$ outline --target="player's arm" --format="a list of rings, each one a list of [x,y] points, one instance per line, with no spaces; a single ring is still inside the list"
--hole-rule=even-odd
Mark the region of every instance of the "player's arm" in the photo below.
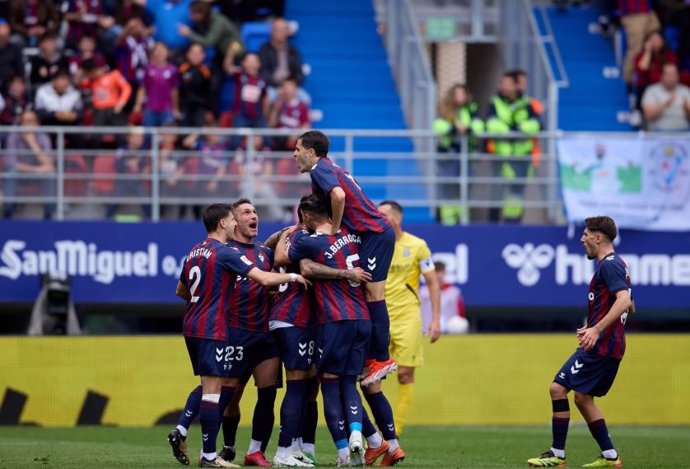
[[[616,322],[627,311],[631,308],[633,304],[628,289],[622,289],[615,293],[616,299],[607,314],[596,324],[590,328],[583,327],[577,330],[577,334],[580,346],[586,351],[590,351],[594,347],[602,332]]]
[[[274,267],[282,267],[288,265],[292,263],[288,255],[287,238],[298,227],[294,226],[283,230],[279,235],[274,250]]]
[[[191,296],[185,285],[180,281],[178,279],[178,283],[177,285],[175,294],[179,297],[188,302],[191,298]]]
[[[371,281],[371,274],[358,267],[351,269],[335,269],[306,258],[301,260],[300,261],[300,271],[304,277],[324,279],[343,279],[355,282],[367,282]]]
[[[247,277],[265,287],[276,286],[285,283],[299,283],[303,285],[307,288],[310,283],[301,275],[293,273],[279,273],[263,271],[257,267],[253,267],[246,275]]]
[[[275,252],[276,250],[276,245],[277,245],[281,235],[287,230],[291,228],[292,227],[286,227],[272,234],[269,238],[264,241],[263,246],[265,246],[271,249]]]
[[[431,319],[427,333],[432,344],[441,336],[440,321],[440,286],[434,270],[430,270],[422,273],[427,285],[431,307]]]
[[[345,204],[345,198],[346,198],[344,190],[340,187],[334,187],[329,194],[330,198],[332,214],[332,233],[330,234],[335,234],[339,231],[343,216],[344,212]]]

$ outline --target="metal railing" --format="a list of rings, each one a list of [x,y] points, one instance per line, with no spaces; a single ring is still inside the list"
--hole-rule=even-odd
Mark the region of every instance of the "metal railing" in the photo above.
[[[233,151],[240,139],[253,141],[260,135],[266,142],[292,135],[288,132],[271,129],[189,129],[179,128],[137,129],[133,133],[132,128],[0,127],[0,136],[33,132],[48,134],[55,145],[45,151],[54,161],[54,171],[35,173],[18,171],[16,161],[35,161],[33,150],[4,148],[0,154],[0,203],[12,216],[26,218],[48,215],[57,220],[117,217],[158,220],[188,217],[190,211],[212,202],[250,197],[265,219],[292,219],[293,210],[302,195],[310,192],[310,180],[307,174],[299,174],[289,150],[277,151],[258,146]],[[424,130],[325,130],[328,137],[344,143],[328,153],[338,164],[352,171],[360,184],[377,201],[394,196],[404,207],[419,208],[416,215],[422,220],[441,207],[458,207],[458,223],[501,221],[493,215],[503,207],[503,192],[516,184],[524,186],[525,223],[558,223],[562,221],[562,204],[559,195],[555,155],[546,151],[541,157],[540,166],[527,176],[507,181],[500,172],[502,163],[529,161],[528,155],[508,159],[485,152],[489,140],[507,136],[479,135],[470,146],[467,140],[461,142],[462,154],[419,151],[396,153],[358,150],[364,141],[409,138],[427,142],[427,146],[435,147],[436,137],[433,132]],[[188,149],[170,145],[173,140],[180,141],[194,131],[204,143]],[[397,165],[420,168],[405,175],[388,177],[386,169]],[[377,170],[367,174],[358,173],[358,165],[366,161]],[[540,135],[543,149],[556,134]],[[83,145],[74,148],[75,140]],[[478,149],[468,153],[470,147]]]

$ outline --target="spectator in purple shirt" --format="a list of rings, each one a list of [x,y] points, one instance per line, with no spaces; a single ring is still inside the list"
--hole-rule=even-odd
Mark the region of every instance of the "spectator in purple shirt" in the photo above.
[[[176,66],[168,62],[168,49],[166,45],[159,42],[154,47],[150,55],[150,63],[147,67],[138,92],[134,112],[139,112],[143,109],[143,126],[160,126],[169,124],[180,118],[178,88],[179,84],[178,71]]]

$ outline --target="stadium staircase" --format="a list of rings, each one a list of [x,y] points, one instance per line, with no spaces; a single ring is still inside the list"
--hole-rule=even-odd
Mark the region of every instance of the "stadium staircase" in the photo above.
[[[305,88],[312,97],[312,105],[323,112],[323,118],[315,126],[322,129],[407,129],[403,112],[382,38],[378,33],[372,0],[287,0],[285,17],[299,23],[299,31],[292,42],[301,52],[304,62],[310,64],[311,72],[305,82]],[[403,176],[418,175],[419,169],[415,161],[394,161],[359,159],[354,162],[353,172],[356,177],[375,176]],[[404,138],[361,138],[354,139],[354,151],[359,152],[389,152],[408,153],[413,151],[412,141]],[[365,188],[369,196],[376,201],[404,196],[424,198],[426,193],[422,185],[387,185],[376,183],[365,183]],[[411,207],[406,213],[406,221],[430,221],[428,209]],[[345,150],[344,138],[332,138],[332,152],[336,153]]]
[[[597,9],[588,7],[576,7],[565,10],[549,7],[547,13],[565,68],[570,80],[570,87],[561,90],[558,116],[560,129],[575,131],[627,131],[632,129],[628,122],[629,116],[629,102],[621,71],[616,63],[612,40],[599,34]],[[535,18],[540,22],[541,16],[536,11]],[[544,30],[544,24],[539,24],[540,29]]]

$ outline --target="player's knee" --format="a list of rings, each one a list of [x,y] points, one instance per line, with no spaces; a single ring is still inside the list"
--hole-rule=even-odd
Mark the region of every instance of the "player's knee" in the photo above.
[[[553,400],[566,399],[567,397],[568,390],[564,387],[556,382],[552,382],[549,389],[550,395]]]
[[[591,397],[585,394],[577,392],[575,392],[574,395],[574,402],[578,408],[586,407],[592,401]]]
[[[401,384],[410,384],[414,383],[414,368],[403,368],[401,367],[398,371],[398,382]]]

